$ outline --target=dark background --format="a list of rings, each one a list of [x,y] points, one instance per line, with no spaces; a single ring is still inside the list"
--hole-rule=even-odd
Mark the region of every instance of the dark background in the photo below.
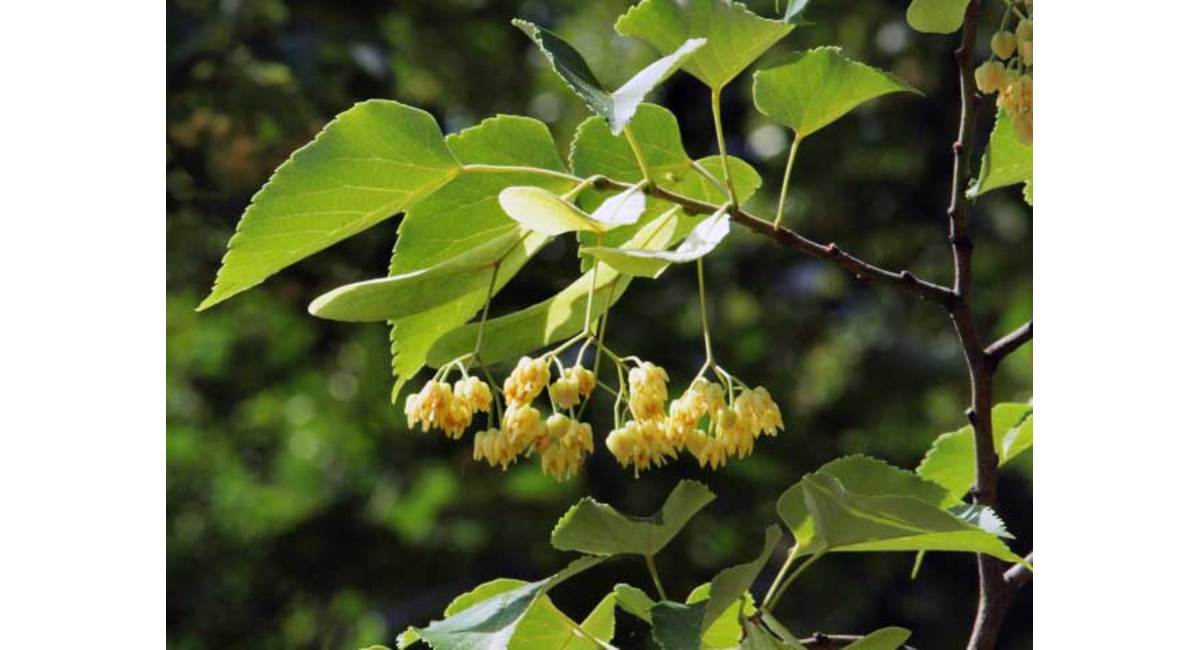
[[[192,311],[208,290],[229,236],[248,199],[289,152],[310,139],[329,118],[362,98],[393,98],[431,111],[450,133],[496,113],[529,114],[549,123],[565,153],[574,126],[587,115],[508,21],[518,15],[563,33],[587,56],[601,79],[614,87],[657,55],[645,45],[616,35],[611,26],[628,1],[281,2],[270,0],[172,0],[168,2],[167,287],[168,634],[171,648],[349,648],[391,641],[408,624],[425,624],[455,595],[489,578],[542,578],[568,561],[546,541],[559,514],[586,493],[630,513],[649,514],[680,477],[699,478],[719,496],[664,553],[660,565],[668,588],[677,598],[715,573],[756,553],[780,491],[838,454],[863,452],[912,468],[937,434],[963,426],[967,376],[951,326],[939,308],[871,286],[737,229],[707,263],[717,358],[743,379],[767,386],[782,406],[788,430],[717,473],[702,472],[689,459],[634,479],[601,450],[573,483],[554,484],[528,462],[503,473],[470,461],[470,443],[408,431],[400,407],[391,405],[386,327],[328,323],[307,316],[307,301],[331,287],[384,274],[397,222],[393,219],[315,256],[206,313]],[[902,75],[927,95],[890,95],[863,107],[802,143],[784,223],[820,241],[830,241],[880,264],[948,282],[950,263],[943,224],[959,92],[950,55],[956,37],[915,34],[904,22],[905,1],[814,2],[807,15],[816,24],[798,29],[767,54],[760,67],[794,50],[835,43],[853,57]],[[913,643],[924,649],[962,647],[976,606],[974,558],[965,554],[932,554],[913,582],[911,554],[840,554],[822,559],[791,588],[777,614],[796,631],[865,632],[889,623],[914,629]],[[1031,212],[1013,187],[985,196],[974,208],[979,307],[985,333],[994,338],[1031,315]],[[608,334],[614,348],[660,362],[675,378],[689,376],[703,359],[693,272],[678,268],[654,283],[636,282],[617,307]],[[724,110],[730,150],[758,167],[767,183],[750,208],[772,215],[788,137],[753,110],[746,73],[725,92]],[[542,299],[574,279],[573,248],[562,240],[544,250],[498,298],[496,314]],[[715,153],[705,87],[681,72],[654,97],[677,113],[693,157]],[[585,613],[615,580],[650,587],[640,561],[618,559],[571,581],[552,595],[569,614]],[[1021,554],[1033,546],[1029,461],[1001,476],[1001,510]],[[1032,397],[1030,346],[1008,360],[998,379],[998,401],[1023,401]],[[1032,591],[1024,591],[1011,614],[1001,647],[1030,646]],[[621,618],[615,644],[635,648],[648,643],[644,628]],[[593,418],[602,436],[610,425],[600,407]],[[979,125],[984,138],[993,113],[989,102]],[[749,3],[762,14],[773,12],[770,0]],[[781,558],[765,571],[760,596]]]

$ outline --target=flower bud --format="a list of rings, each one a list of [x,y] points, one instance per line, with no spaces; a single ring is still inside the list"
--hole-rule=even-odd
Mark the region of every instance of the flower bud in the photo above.
[[[1020,53],[1021,61],[1027,66],[1033,66],[1033,40],[1029,41],[1023,41],[1020,45]]]
[[[980,92],[986,94],[991,94],[1001,89],[1005,76],[1005,68],[999,61],[989,61],[980,65],[975,71],[975,76],[976,84]]]
[[[991,49],[994,54],[1001,59],[1007,59],[1011,57],[1015,51],[1017,46],[1017,37],[1013,32],[1005,30],[996,33],[992,36],[991,43]]]
[[[1020,41],[1031,41],[1033,37],[1033,21],[1029,18],[1022,18],[1019,22],[1016,31],[1016,35]]]
[[[570,408],[580,403],[580,388],[577,380],[565,376],[551,384],[549,391],[550,396],[554,403],[561,408]]]

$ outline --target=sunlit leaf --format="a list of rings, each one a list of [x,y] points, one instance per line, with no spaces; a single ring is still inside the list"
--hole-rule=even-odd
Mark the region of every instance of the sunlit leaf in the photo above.
[[[706,607],[701,630],[708,630],[729,607],[740,600],[749,590],[780,540],[782,533],[777,525],[772,525],[766,529],[763,548],[759,555],[752,561],[722,570],[714,578],[711,584],[710,597],[706,602]]]
[[[655,603],[644,591],[636,587],[623,583],[618,583],[613,590],[617,605],[622,609],[648,623],[651,623],[651,610]]]
[[[1033,147],[1018,140],[1012,121],[1004,111],[998,111],[995,124],[982,160],[979,176],[968,189],[967,197],[974,198],[994,189],[1023,182],[1031,183],[1033,174]],[[1027,201],[1032,204],[1031,188]]]
[[[634,186],[608,198],[590,215],[592,219],[608,226],[618,226],[636,223],[646,209],[646,197],[639,187]]]
[[[788,646],[773,636],[759,624],[754,622],[749,622],[745,628],[745,638],[740,647],[744,650],[787,650]]]
[[[912,634],[909,630],[897,627],[887,627],[875,631],[856,641],[844,647],[844,650],[898,650]]]
[[[730,217],[723,210],[701,222],[675,250],[667,251],[657,251],[628,248],[586,247],[579,250],[582,255],[591,255],[622,272],[631,275],[646,277],[656,277],[666,266],[694,261],[712,251],[730,231]]]
[[[524,227],[545,235],[554,236],[567,232],[580,231],[603,232],[612,226],[591,219],[589,215],[570,202],[556,194],[539,187],[524,186],[506,188],[499,195],[500,205],[508,216]]]
[[[742,4],[725,0],[691,0],[684,2],[673,0],[643,0],[616,21],[616,30],[623,35],[639,38],[664,54],[674,51],[689,39],[703,38],[708,41],[682,64],[685,70],[714,89],[723,87],[795,27],[793,23],[763,18],[753,13]]]
[[[526,172],[465,172],[409,210],[401,223],[389,270],[389,275],[400,275],[428,268],[494,239],[518,232],[521,227],[506,216],[499,204],[497,195],[507,187],[536,185],[558,193],[568,191],[574,184],[566,179]],[[465,164],[528,166],[559,172],[566,171],[549,131],[543,123],[531,118],[502,115],[487,119],[476,126],[448,136],[445,141],[455,157]],[[396,384],[392,395],[422,366],[430,349],[438,338],[467,321],[482,308],[486,297],[486,285],[481,289],[419,314],[393,320],[391,324],[391,346]],[[516,253],[528,257],[541,248],[551,238],[533,233]],[[503,287],[520,268],[514,257],[502,267],[497,279],[497,290]]]
[[[671,492],[660,511],[649,517],[634,517],[623,514],[608,505],[597,502],[589,497],[583,499],[562,516],[551,535],[551,545],[558,550],[571,550],[597,555],[634,554],[652,556],[661,550],[697,512],[714,499],[713,493],[705,486],[694,481],[680,481]]]
[[[241,218],[209,296],[198,307],[202,310],[256,285],[274,273],[314,253],[355,234],[421,201],[460,173],[459,164],[445,144],[435,119],[424,111],[392,101],[372,100],[357,104],[333,119],[311,143],[294,152],[255,196]]]
[[[654,62],[636,74],[616,91],[610,94],[596,78],[580,53],[557,34],[524,20],[512,20],[513,24],[523,31],[536,43],[555,71],[567,84],[591,109],[605,120],[613,134],[620,134],[632,118],[645,97],[660,83],[671,75],[685,59],[704,44],[704,39],[688,39],[672,52]]]
[[[602,301],[615,304],[629,284],[630,278],[619,274],[609,266],[589,271],[553,297],[515,312],[488,320],[480,356],[491,363],[518,357],[582,331],[586,314],[587,296],[593,285],[592,272],[597,274],[595,282],[597,306]],[[641,227],[638,234],[626,244],[633,247],[663,248],[682,238],[680,232],[690,229],[692,223],[673,213],[669,213]],[[478,331],[478,324],[469,324],[447,333],[434,344],[427,357],[427,364],[434,368],[474,349]],[[599,319],[601,310],[598,306],[592,312],[593,324]]]
[[[910,26],[921,32],[946,34],[954,32],[960,28],[964,20],[965,10],[969,0],[912,0],[905,15]]]
[[[706,650],[721,650],[737,647],[742,634],[741,623],[739,614],[744,613],[747,617],[757,611],[752,596],[747,590],[743,608],[743,601],[739,599],[728,605],[704,631],[701,640],[701,649]],[[690,605],[707,601],[710,597],[712,583],[705,583],[692,590],[685,602]],[[706,615],[709,607],[706,603]]]
[[[317,317],[345,321],[381,321],[406,317],[423,312],[470,293],[486,289],[491,279],[495,265],[523,265],[533,251],[523,246],[525,238],[517,231],[507,231],[504,235],[427,269],[345,285],[320,296],[309,305],[309,312]]]
[[[797,54],[781,65],[754,73],[753,91],[755,104],[759,111],[776,121],[789,127],[801,137],[805,137],[830,124],[864,102],[883,95],[896,92],[918,92],[905,81],[890,74],[846,57],[838,47],[822,47]]]
[[[955,431],[943,434],[936,439],[917,468],[917,473],[922,477],[944,487],[951,495],[960,498],[968,492],[975,480],[975,444],[973,427],[969,425]],[[1001,403],[994,406],[992,414],[993,439],[1001,466],[1033,447],[1032,405],[1016,403]]]

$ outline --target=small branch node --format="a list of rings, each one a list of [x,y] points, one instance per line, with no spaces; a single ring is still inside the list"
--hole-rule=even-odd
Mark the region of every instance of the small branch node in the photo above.
[[[963,143],[960,141],[955,141],[952,146],[953,151],[955,155],[960,155],[962,151],[963,147]]]
[[[836,256],[840,255],[841,251],[839,247],[835,243],[831,242],[826,246],[826,250],[830,256]]]

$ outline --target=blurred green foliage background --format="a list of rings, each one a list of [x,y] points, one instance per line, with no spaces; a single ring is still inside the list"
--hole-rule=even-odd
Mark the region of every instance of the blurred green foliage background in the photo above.
[[[387,328],[315,321],[305,311],[308,300],[331,287],[384,274],[396,226],[395,218],[283,272],[263,286],[202,314],[193,311],[209,287],[237,218],[272,170],[335,114],[368,97],[392,98],[430,110],[450,133],[496,113],[529,114],[549,123],[564,151],[585,111],[508,21],[517,16],[543,23],[570,39],[613,87],[656,56],[648,46],[618,36],[610,26],[630,3],[619,0],[281,2],[277,0],[169,0],[167,73],[168,633],[171,648],[351,648],[390,640],[409,623],[424,624],[458,593],[493,577],[541,578],[568,561],[546,543],[557,516],[585,493],[632,513],[650,513],[680,477],[699,478],[719,495],[668,549],[660,564],[670,591],[681,596],[723,567],[756,554],[778,494],[802,475],[838,455],[861,452],[913,467],[936,434],[962,426],[968,379],[951,327],[939,308],[868,285],[736,229],[708,264],[718,359],[746,380],[767,386],[782,406],[788,431],[761,443],[752,457],[711,475],[687,460],[633,479],[603,451],[592,458],[580,480],[558,486],[527,463],[502,474],[470,460],[470,443],[406,430],[400,407],[391,405]],[[947,282],[951,264],[943,225],[958,93],[951,55],[955,38],[920,35],[905,26],[903,1],[814,2],[807,15],[816,24],[796,30],[759,63],[762,67],[797,49],[836,43],[853,57],[902,75],[926,94],[878,99],[803,142],[784,223],[879,263]],[[864,632],[889,623],[910,627],[920,648],[962,647],[975,609],[975,561],[968,555],[931,555],[914,582],[907,554],[843,554],[821,560],[792,588],[778,614],[797,631]],[[987,333],[995,337],[1029,319],[1031,308],[1031,212],[1013,188],[985,196],[975,207],[979,307]],[[608,333],[615,349],[655,360],[677,378],[689,376],[703,359],[693,273],[679,268],[656,282],[637,282],[617,307]],[[767,183],[750,208],[772,214],[789,136],[753,111],[747,73],[726,91],[724,110],[731,151],[759,167]],[[571,281],[577,269],[572,246],[561,240],[544,251],[497,299],[496,314],[542,299]],[[654,98],[677,113],[692,156],[715,154],[705,87],[680,72]],[[567,613],[584,613],[615,580],[647,586],[642,564],[618,559],[551,594]],[[1002,512],[1022,554],[1033,546],[1029,463],[1002,476]],[[1005,364],[996,391],[1001,402],[1031,399],[1032,358],[1029,346]],[[1001,647],[1031,645],[1031,591],[1014,608]],[[635,648],[650,644],[641,626],[621,620],[615,644]],[[602,435],[611,425],[598,407],[592,416]],[[757,0],[750,7],[770,15],[774,2]],[[991,117],[990,101],[979,128],[985,138]]]

